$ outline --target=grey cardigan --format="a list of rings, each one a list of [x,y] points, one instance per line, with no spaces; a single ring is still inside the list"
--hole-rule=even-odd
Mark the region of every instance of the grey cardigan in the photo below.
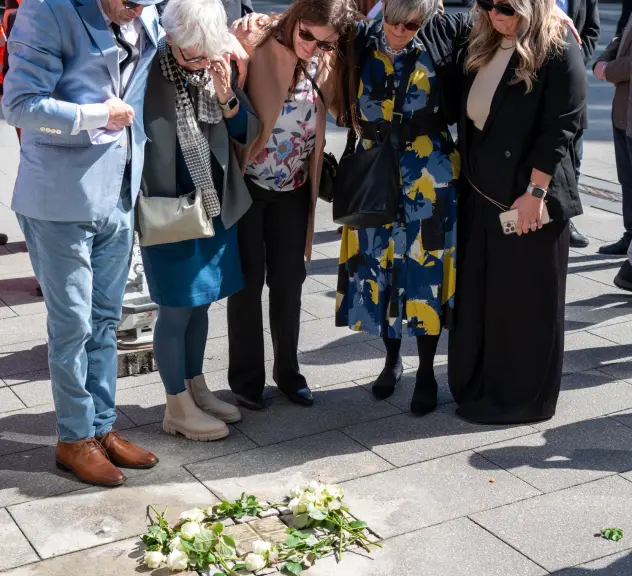
[[[175,86],[164,78],[160,66],[159,58],[155,57],[149,75],[144,105],[144,128],[148,139],[145,150],[145,159],[141,189],[142,193],[147,196],[168,197],[176,195],[176,149],[177,145],[175,99]],[[241,106],[245,106],[248,116],[246,138],[244,144],[230,138],[225,122],[211,125],[202,124],[201,127],[208,139],[210,149],[223,170],[222,202],[221,215],[223,224],[226,229],[235,224],[246,212],[252,204],[252,199],[243,179],[243,171],[235,155],[234,146],[249,146],[256,138],[259,131],[259,121],[245,93],[234,87]]]

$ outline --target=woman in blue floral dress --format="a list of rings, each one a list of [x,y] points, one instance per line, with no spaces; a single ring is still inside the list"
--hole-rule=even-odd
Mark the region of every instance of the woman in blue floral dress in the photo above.
[[[379,400],[391,396],[403,372],[400,351],[404,320],[410,335],[417,338],[419,365],[411,407],[413,413],[421,415],[435,410],[437,399],[437,383],[434,375],[433,362],[442,328],[450,323],[453,309],[456,273],[456,182],[459,176],[459,157],[447,127],[444,103],[439,85],[436,47],[424,42],[418,33],[424,20],[437,11],[438,0],[388,0],[384,5],[384,21],[358,25],[357,52],[365,54],[360,73],[357,104],[362,124],[391,120],[394,103],[394,92],[402,78],[405,59],[416,57],[416,63],[410,76],[403,111],[405,123],[413,124],[419,117],[427,119],[426,128],[413,129],[405,147],[400,149],[401,191],[398,221],[380,228],[360,229],[343,228],[337,298],[336,325],[371,333],[382,336],[386,349],[385,367],[373,386],[373,393]],[[376,144],[371,139],[361,139],[359,147],[369,148]]]

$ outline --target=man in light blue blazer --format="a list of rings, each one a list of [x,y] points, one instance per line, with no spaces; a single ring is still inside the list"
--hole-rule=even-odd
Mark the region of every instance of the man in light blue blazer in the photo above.
[[[153,0],[23,0],[8,44],[10,69],[4,83],[3,112],[8,123],[23,130],[20,162],[12,205],[25,235],[33,267],[41,286],[48,313],[49,362],[57,419],[57,463],[90,485],[120,486],[126,478],[119,468],[152,468],[158,458],[113,432],[117,367],[116,327],[120,319],[123,295],[128,275],[133,237],[133,206],[140,187],[145,140],[142,113],[149,67],[162,32]]]

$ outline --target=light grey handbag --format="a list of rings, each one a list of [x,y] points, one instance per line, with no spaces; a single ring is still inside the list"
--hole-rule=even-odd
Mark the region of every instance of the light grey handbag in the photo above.
[[[139,241],[141,247],[171,243],[200,238],[206,238],[215,236],[212,221],[208,217],[202,202],[202,194],[197,190],[189,194],[177,198],[169,197],[150,197],[142,195],[138,196],[138,221],[140,230]]]

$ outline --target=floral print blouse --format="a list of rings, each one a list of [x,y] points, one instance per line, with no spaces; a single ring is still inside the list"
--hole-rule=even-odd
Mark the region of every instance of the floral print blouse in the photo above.
[[[299,188],[306,182],[308,175],[308,160],[315,147],[316,109],[316,93],[311,81],[304,76],[299,82],[293,94],[287,98],[270,137],[262,151],[248,167],[246,173],[259,187],[277,191],[290,191]],[[317,70],[317,61],[313,60],[308,72],[313,79]]]

